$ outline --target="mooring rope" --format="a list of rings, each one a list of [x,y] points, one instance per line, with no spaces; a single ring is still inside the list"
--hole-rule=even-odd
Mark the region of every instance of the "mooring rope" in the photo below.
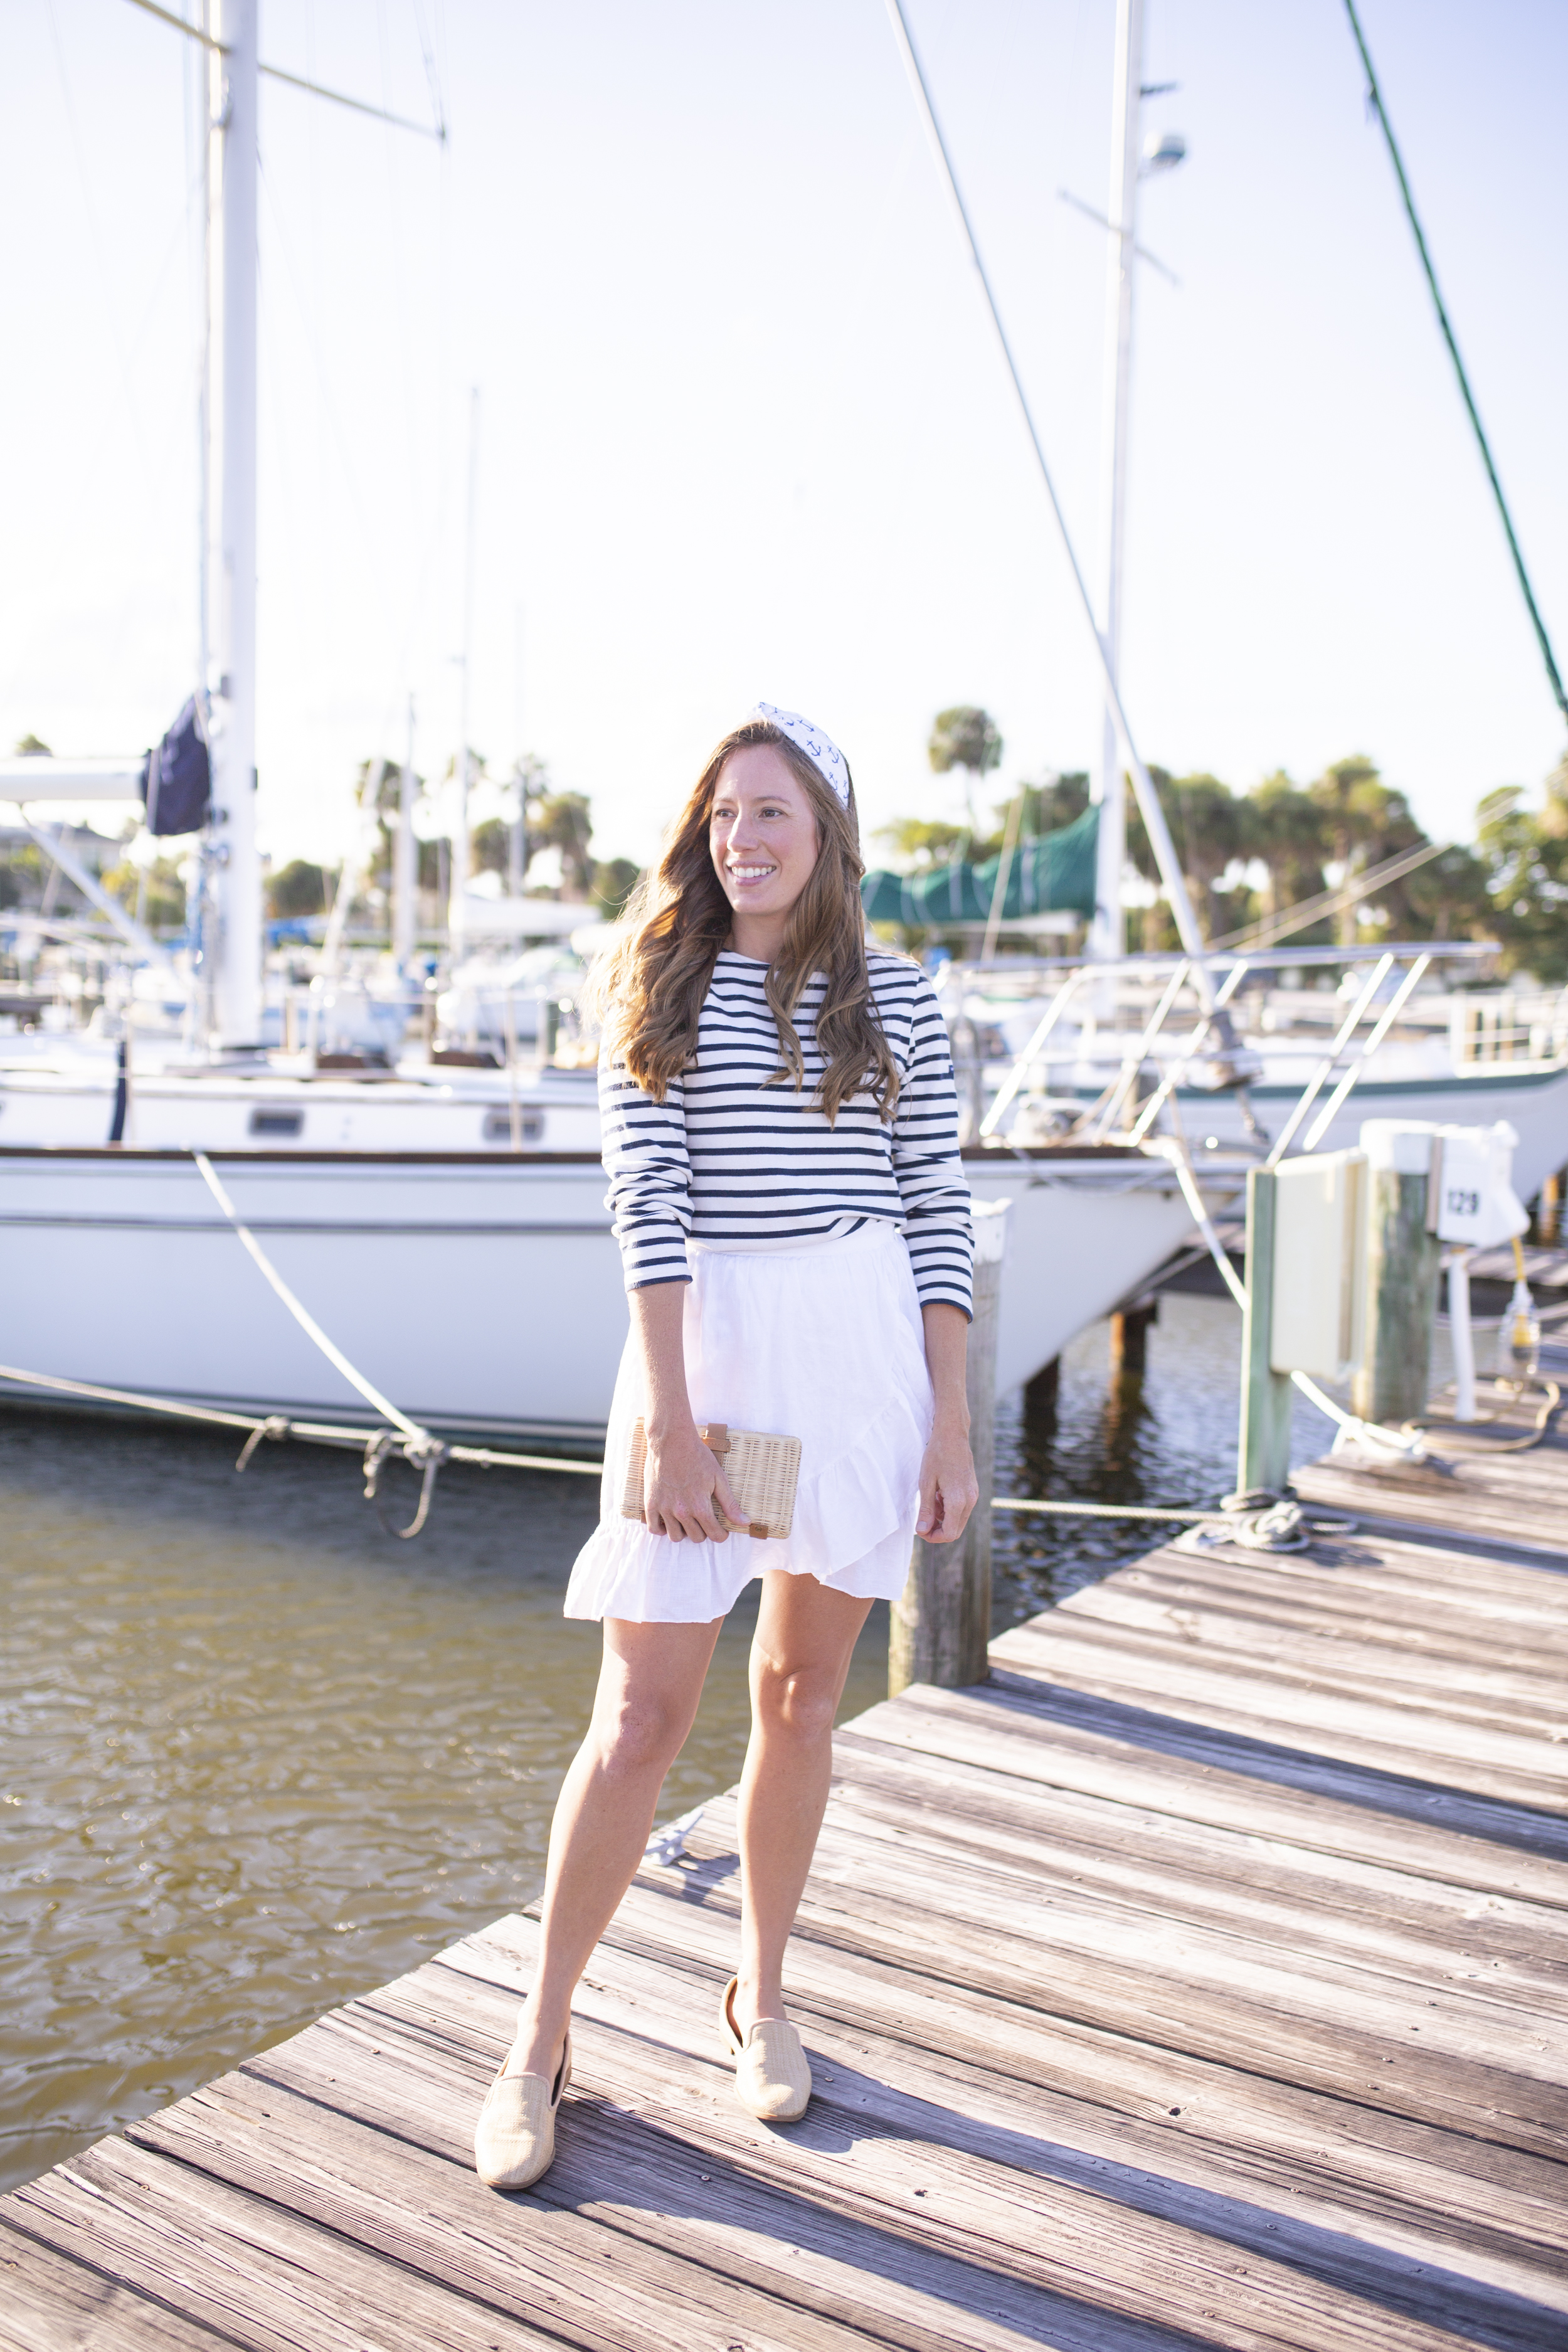
[[[245,1430],[250,1434],[236,1468],[245,1467],[262,1438],[289,1439],[357,1448],[366,1444],[367,1433],[363,1425],[324,1423],[293,1419],[277,1412],[258,1416],[199,1406],[0,1364],[0,1380],[23,1388],[39,1388],[184,1419]],[[447,1447],[447,1459],[482,1467],[524,1468],[601,1475],[605,1466],[603,1460],[588,1461],[568,1456],[535,1454],[453,1444]]]
[[[408,1437],[417,1442],[433,1443],[426,1432],[382,1394],[347,1359],[295,1296],[242,1220],[204,1151],[193,1150],[191,1158],[234,1232],[283,1305],[326,1358],[374,1408]]]
[[[358,1370],[329,1337],[287,1284],[243,1221],[204,1151],[193,1149],[192,1159],[228,1223],[273,1291],[312,1342],[349,1383],[402,1434],[400,1440],[387,1431],[374,1433],[366,1445],[363,1459],[364,1492],[385,1532],[406,1540],[417,1535],[426,1524],[437,1474],[449,1449],[384,1396]],[[380,1473],[389,1455],[396,1452],[423,1473],[416,1513],[407,1527],[395,1529],[387,1521],[379,1498]],[[237,1467],[243,1469],[264,1429],[254,1433]]]

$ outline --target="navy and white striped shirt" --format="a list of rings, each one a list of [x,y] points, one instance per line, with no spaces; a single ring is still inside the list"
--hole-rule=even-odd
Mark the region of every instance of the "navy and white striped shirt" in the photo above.
[[[947,1301],[971,1312],[973,1242],[969,1189],[959,1155],[956,1094],[945,1027],[930,982],[907,959],[870,950],[868,962],[872,999],[902,1079],[893,1121],[883,1120],[868,1091],[847,1099],[833,1127],[813,1100],[823,1066],[814,1026],[825,983],[819,975],[808,983],[794,1013],[805,1074],[798,1092],[789,1078],[767,1086],[782,1062],[777,1025],[763,992],[767,965],[729,950],[721,951],[700,1014],[695,1061],[655,1105],[608,1055],[601,1059],[599,1083],[603,1155],[627,1290],[689,1278],[686,1236],[721,1245],[780,1246],[851,1233],[870,1218],[887,1219],[904,1232],[921,1304]]]

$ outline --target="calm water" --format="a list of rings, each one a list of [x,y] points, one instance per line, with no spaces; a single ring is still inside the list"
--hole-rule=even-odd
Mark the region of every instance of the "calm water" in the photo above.
[[[0,1972],[0,2186],[11,2186],[114,2126],[149,2111],[538,1891],[552,1800],[587,1717],[597,1664],[598,1630],[560,1618],[565,1576],[597,1508],[597,1482],[558,1474],[446,1472],[426,1534],[408,1545],[386,1539],[360,1497],[353,1457],[300,1446],[265,1449],[241,1479],[226,1440],[0,1412],[4,1884],[8,1918]],[[1212,1499],[1232,1475],[1239,1317],[1222,1300],[1169,1298],[1150,1338],[1147,1379],[1110,1391],[1104,1326],[1083,1336],[1066,1357],[1057,1410],[1030,1416],[1016,1394],[999,1418],[997,1492],[1174,1503]],[[998,1519],[997,1626],[1032,1613],[1152,1545],[1150,1530]],[[725,1629],[692,1739],[666,1783],[661,1819],[733,1782],[744,1750],[751,1605],[743,1601]],[[844,1707],[853,1715],[885,1695],[886,1612],[876,1611],[859,1644]],[[1308,1414],[1300,1453],[1321,1450],[1325,1425]]]

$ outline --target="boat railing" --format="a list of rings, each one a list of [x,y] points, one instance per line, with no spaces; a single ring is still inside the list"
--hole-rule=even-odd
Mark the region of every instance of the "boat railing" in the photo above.
[[[1557,1060],[1568,1053],[1568,988],[1554,992],[1462,992],[1450,1001],[1449,1036],[1456,1067]]]
[[[1485,942],[1431,942],[1375,949],[1271,950],[1215,956],[1206,975],[1213,1000],[1206,1003],[1193,958],[1137,957],[1102,963],[1032,961],[1028,976],[998,965],[949,965],[942,977],[967,1133],[983,1142],[1008,1143],[1024,1102],[1033,1100],[1066,1040],[1055,1037],[1070,1011],[1078,1016],[1071,1055],[1106,1028],[1122,1043],[1115,1066],[1093,1100],[1054,1107],[1055,1136],[1065,1141],[1144,1143],[1162,1120],[1179,1135],[1178,1087],[1234,1096],[1248,1139],[1272,1166],[1293,1143],[1301,1151],[1316,1150],[1374,1055],[1410,1014],[1413,1000],[1439,963],[1460,971],[1497,953]],[[1262,1071],[1258,1057],[1235,1034],[1230,1008],[1245,994],[1268,993],[1279,975],[1339,966],[1355,980],[1350,1003],[1330,997],[1323,1008],[1342,1014],[1277,1138],[1264,1139],[1249,1108],[1247,1087]],[[1049,991],[1038,1021],[1022,1049],[1012,1055],[991,1099],[974,997],[994,1001],[1014,992],[1027,997]],[[1473,1011],[1500,1000],[1471,996],[1462,1030],[1474,1060],[1512,1046],[1521,1024]],[[1568,990],[1543,1003],[1522,1030],[1527,1045],[1550,1041],[1553,1054],[1568,1050]],[[1413,1025],[1431,1034],[1431,1020]]]

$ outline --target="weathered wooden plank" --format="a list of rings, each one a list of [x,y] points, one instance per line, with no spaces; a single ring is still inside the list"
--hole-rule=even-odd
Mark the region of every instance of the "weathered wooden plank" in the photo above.
[[[853,2107],[912,2095],[940,2132],[984,2152],[992,2128],[1031,2136],[1052,2168],[1072,2179],[1075,2155],[1090,2167],[1142,2168],[1158,2210],[1182,2210],[1183,2189],[1247,2200],[1253,2230],[1273,2231],[1281,2216],[1429,2255],[1440,2238],[1489,2256],[1478,2273],[1511,2290],[1532,2293],[1538,2270],[1563,2277],[1568,2231],[1565,2167],[1371,2108],[1040,2016],[959,1983],[943,1985],[810,1943],[791,1952],[791,2004],[817,2055],[820,2098]],[[708,1958],[679,1919],[666,1941],[643,1937],[600,1948],[579,2003],[584,2014],[708,2064],[712,2056],[710,2013],[727,1957]],[[401,2018],[416,2032],[452,2015],[442,1975],[466,1974],[506,1993],[496,2031],[502,2034],[532,1962],[534,1923],[512,1918],[468,1939],[367,2005],[378,2033]]]
[[[1329,1853],[1294,1841],[1180,1819],[1131,1804],[1016,1780],[908,1748],[894,1750],[850,1733],[837,1736],[833,1800],[836,1818],[865,1835],[890,1837],[942,1858],[981,1851],[1002,1867],[1017,1866],[1049,1882],[1063,1875],[1121,1889],[1130,1880],[1165,1907],[1194,1906],[1206,1917],[1214,1906],[1244,1922],[1288,1906],[1290,1935],[1330,1939],[1333,1948],[1402,1951],[1413,1943],[1425,1954],[1462,1942],[1479,1959],[1503,1958],[1530,1971],[1539,1990],[1563,1993],[1562,1910],[1543,1904],[1457,1887],[1430,1873]],[[687,1844],[693,1854],[728,1834],[728,1812],[716,1805]]]
[[[1500,1630],[1489,1616],[1481,1592],[1469,1607],[1426,1599],[1418,1589],[1384,1595],[1383,1609],[1359,1606],[1351,1584],[1310,1579],[1298,1560],[1289,1562],[1293,1573],[1266,1565],[1236,1572],[1203,1554],[1184,1555],[1172,1547],[1070,1596],[1047,1621],[1100,1614],[1107,1599],[1198,1611],[1223,1623],[1335,1643],[1332,1654],[1350,1673],[1365,1670],[1402,1682],[1429,1668],[1442,1676],[1441,1689],[1463,1689],[1465,1673],[1497,1678],[1507,1696],[1516,1688],[1525,1705],[1560,1693],[1562,1673],[1568,1662],[1568,1628],[1540,1622]]]
[[[679,2135],[642,2116],[621,2116],[580,2087],[569,2111],[575,2129],[554,2189],[566,2198],[497,2198],[472,2173],[470,2132],[490,2067],[447,2045],[434,2086],[426,2075],[418,2114],[439,2149],[410,2144],[406,2111],[395,2134],[284,2086],[274,2071],[262,2082],[242,2070],[136,2127],[132,2138],[217,2181],[288,2208],[384,2262],[407,2267],[483,2306],[539,2325],[564,2342],[595,2346],[635,2341],[647,2352],[687,2352],[693,2343],[741,2336],[749,2352],[838,2352],[877,2342],[848,2318],[847,2300],[836,2317],[760,2291],[701,2261],[625,2237],[609,2208],[626,2172],[647,2168],[649,2130],[676,2144],[669,2168],[679,2169]],[[685,2164],[680,2201],[709,2189],[710,2210],[733,2228],[739,2218],[730,2189]],[[905,2317],[919,2327],[918,2297],[908,2298]]]
[[[1386,1469],[1348,1468],[1333,1457],[1292,1473],[1292,1484],[1305,1502],[1356,1513],[1395,1530],[1439,1540],[1446,1537],[1463,1549],[1486,1539],[1540,1559],[1542,1564],[1563,1563],[1561,1471],[1546,1475],[1531,1473],[1529,1455],[1512,1456],[1510,1467],[1458,1463],[1450,1475],[1402,1465]]]
[[[189,2320],[110,2280],[90,2266],[15,2231],[0,2221],[0,2347],[5,2352],[101,2352],[110,2346],[117,2352],[211,2352],[235,2340]]]
[[[921,2249],[962,2253],[994,2278],[1033,2284],[1039,2292],[1073,2290],[1085,2263],[1094,2263],[1099,2310],[1190,2328],[1198,2319],[1244,2321],[1258,2342],[1295,2340],[1295,2309],[1310,2307],[1303,2337],[1318,2346],[1385,2341],[1389,2305],[1400,2311],[1404,2328],[1453,2322],[1453,2303],[1434,2294],[1429,2263],[1312,2241],[1307,2231],[1284,2263],[1271,2252],[1268,2221],[1189,2197],[1204,2220],[1178,2222],[1127,2194],[1131,2179],[1083,2168],[1083,2187],[1054,2176],[1036,2135],[992,2131],[989,2148],[960,2144],[945,2111],[918,2106],[882,2080],[835,2076],[824,2084],[821,2118],[784,2134],[761,2135],[728,2099],[693,2099],[681,2110],[680,2137],[700,2143],[705,2168],[788,2188],[814,2214],[874,2227]],[[651,2021],[639,1998],[626,2032],[609,2049],[609,2080],[621,2108],[618,2131],[668,2110],[669,2036],[680,2027],[661,2009]],[[1486,2290],[1465,2317],[1472,2328],[1485,2309],[1487,2340],[1525,2339],[1548,2307],[1534,2298]],[[651,2202],[695,2228],[690,2210],[666,2193],[651,2198],[658,2158],[638,2148],[641,2215]],[[596,2036],[585,2021],[581,2043],[591,2084]],[[1110,2208],[1115,2211],[1113,2251],[1101,2244]],[[1237,2303],[1226,2288],[1243,2272],[1247,2284]],[[1152,2194],[1177,2201],[1163,2183],[1150,2183]],[[498,2016],[496,2041],[506,2032],[510,2004]],[[1255,2235],[1257,2246],[1237,2244],[1237,2230]],[[697,2059],[711,2080],[724,2070]],[[563,2179],[558,2193],[582,2193]]]
[[[1560,1809],[1568,1791],[1568,1750],[1544,1736],[1531,1739],[1453,1720],[1390,1691],[1379,1701],[1345,1696],[1330,1682],[1258,1660],[1244,1673],[1222,1662],[1211,1664],[1179,1642],[1168,1642],[1056,1612],[1050,1620],[1016,1627],[993,1645],[998,1664],[1103,1696],[1146,1702],[1152,1696],[1173,1714],[1194,1717],[1222,1728],[1253,1730],[1266,1724],[1273,1734],[1310,1740],[1314,1751],[1413,1777],[1436,1777],[1440,1759],[1442,1784],[1543,1811]]]
[[[1568,1740],[1568,1696],[1564,1690],[1568,1650],[1560,1663],[1513,1652],[1502,1664],[1479,1621],[1467,1639],[1456,1632],[1439,1645],[1429,1627],[1403,1640],[1390,1628],[1378,1639],[1300,1610],[1292,1612],[1258,1601],[1250,1606],[1204,1593],[1189,1580],[1167,1580],[1160,1586],[1133,1570],[1073,1597],[1058,1614],[1143,1632],[1223,1656],[1233,1654],[1247,1666],[1281,1667],[1350,1696],[1394,1696],[1451,1721],[1489,1725],[1524,1736]]]
[[[1237,1687],[1223,1694],[1226,1703],[1248,1712],[1279,1714],[1282,1720],[1324,1737],[1343,1723],[1394,1748],[1409,1748],[1426,1763],[1493,1765],[1568,1787],[1568,1754],[1561,1698],[1544,1680],[1537,1689],[1489,1701],[1484,1691],[1466,1685],[1461,1672],[1435,1660],[1424,1676],[1379,1673],[1373,1657],[1299,1631],[1288,1634],[1214,1609],[1181,1608],[1164,1621],[1119,1584],[1084,1606],[1067,1607],[1006,1633],[993,1646],[996,1661],[1015,1667],[1049,1654],[1084,1653],[1107,1675],[1124,1670],[1131,1689],[1142,1690],[1152,1663],[1167,1670],[1167,1680],[1197,1672],[1231,1681]]]
[[[1155,1839],[1106,1843],[1064,1835],[1042,1840],[1038,1830],[1007,1833],[988,1823],[942,1822],[928,1833],[920,1816],[892,1799],[857,1804],[847,1785],[837,1790],[820,1843],[816,1874],[826,1881],[855,1881],[872,1846],[878,1884],[891,1877],[932,1911],[959,1920],[1007,1916],[1014,1902],[1068,1907],[1078,1916],[1116,1922],[1150,1916],[1163,1925],[1224,1937],[1244,1949],[1275,1954],[1287,1969],[1302,1962],[1357,1984],[1369,1976],[1403,1996],[1436,1992],[1446,2007],[1462,1991],[1483,2018],[1500,2002],[1562,2032],[1568,2024],[1568,1981],[1563,1980],[1562,1916],[1518,1906],[1497,1906],[1484,1946],[1460,1904],[1443,1916],[1426,1905],[1403,1919],[1394,1895],[1384,1909],[1367,1900],[1358,1911],[1318,1900],[1314,1881],[1268,1868],[1243,1852],[1208,1864],[1200,1874],[1176,1864]],[[693,1839],[689,1851],[707,1856],[727,1834],[718,1819]]]
[[[367,2260],[347,2242],[302,2221],[284,2207],[239,2195],[150,2150],[110,2139],[14,2193],[5,2201],[4,2217],[14,2231],[86,2261],[147,2298],[165,2301],[232,2343],[261,2352],[341,2352],[345,2344],[374,2352],[474,2352],[479,2315],[471,2303],[447,2294],[418,2274]],[[481,2340],[495,2352],[537,2352],[553,2340],[543,2328],[486,2310]]]
[[[1474,1644],[1491,1656],[1555,1672],[1568,1660],[1568,1622],[1561,1584],[1537,1569],[1369,1538],[1354,1538],[1298,1554],[1259,1559],[1231,1549],[1224,1559],[1164,1546],[1061,1605],[1079,1606],[1100,1591],[1121,1587],[1184,1598],[1190,1593],[1247,1613],[1258,1610],[1283,1623],[1301,1622],[1336,1628],[1384,1647],[1391,1662],[1434,1646],[1444,1654],[1467,1654]],[[1433,1561],[1451,1571],[1447,1577],[1430,1572]]]
[[[1152,1923],[1142,1937],[1134,1922],[1115,1935],[1079,1917],[1052,1912],[963,1936],[948,1915],[929,1922],[919,1901],[885,1889],[811,1882],[806,1889],[799,1934],[903,1967],[1130,2035],[1373,2103],[1423,2120],[1448,2120],[1469,2132],[1553,2157],[1564,2147],[1561,2060],[1540,2028],[1511,2022],[1501,2007],[1487,2021],[1451,2004],[1427,2008],[1419,2041],[1411,2038],[1406,2007],[1373,1986],[1328,1983],[1304,1969],[1288,1973],[1189,1933],[1161,1939]],[[636,1888],[618,1916],[615,1935],[658,1932]],[[722,1886],[682,1924],[694,1936],[703,1914],[736,1910],[735,1899]]]
[[[996,1666],[989,1685],[970,1692],[914,1691],[863,1713],[841,1732],[970,1764],[1007,1780],[1032,1781],[1144,1806],[1153,1811],[1372,1861],[1411,1862],[1476,1891],[1561,1904],[1568,1825],[1495,1801],[1240,1731],[1184,1719],[1163,1708],[1096,1696]]]
[[[1424,1955],[1415,1943],[1404,1966],[1385,1949],[1345,1948],[1290,1933],[1278,1923],[1162,1904],[1157,1897],[1094,1888],[1081,1872],[1047,1888],[1037,1876],[998,1869],[979,1855],[953,1856],[938,1871],[893,1843],[843,1832],[830,1815],[812,1879],[814,1900],[889,1905],[890,1916],[915,1914],[921,1951],[944,1947],[966,1968],[993,1930],[1037,1942],[1042,1952],[1090,1952],[1243,1998],[1258,1998],[1267,1986],[1268,2005],[1288,2004],[1304,2017],[1353,2015],[1370,2031],[1422,2008],[1424,2042],[1490,2063],[1513,2063],[1515,2053],[1545,2047],[1545,2055],[1525,2071],[1548,2073],[1568,2054],[1568,2004],[1541,1968],[1527,1971],[1510,1958],[1487,1961],[1462,1948]],[[739,1912],[733,1883],[715,1889],[716,1906]]]

